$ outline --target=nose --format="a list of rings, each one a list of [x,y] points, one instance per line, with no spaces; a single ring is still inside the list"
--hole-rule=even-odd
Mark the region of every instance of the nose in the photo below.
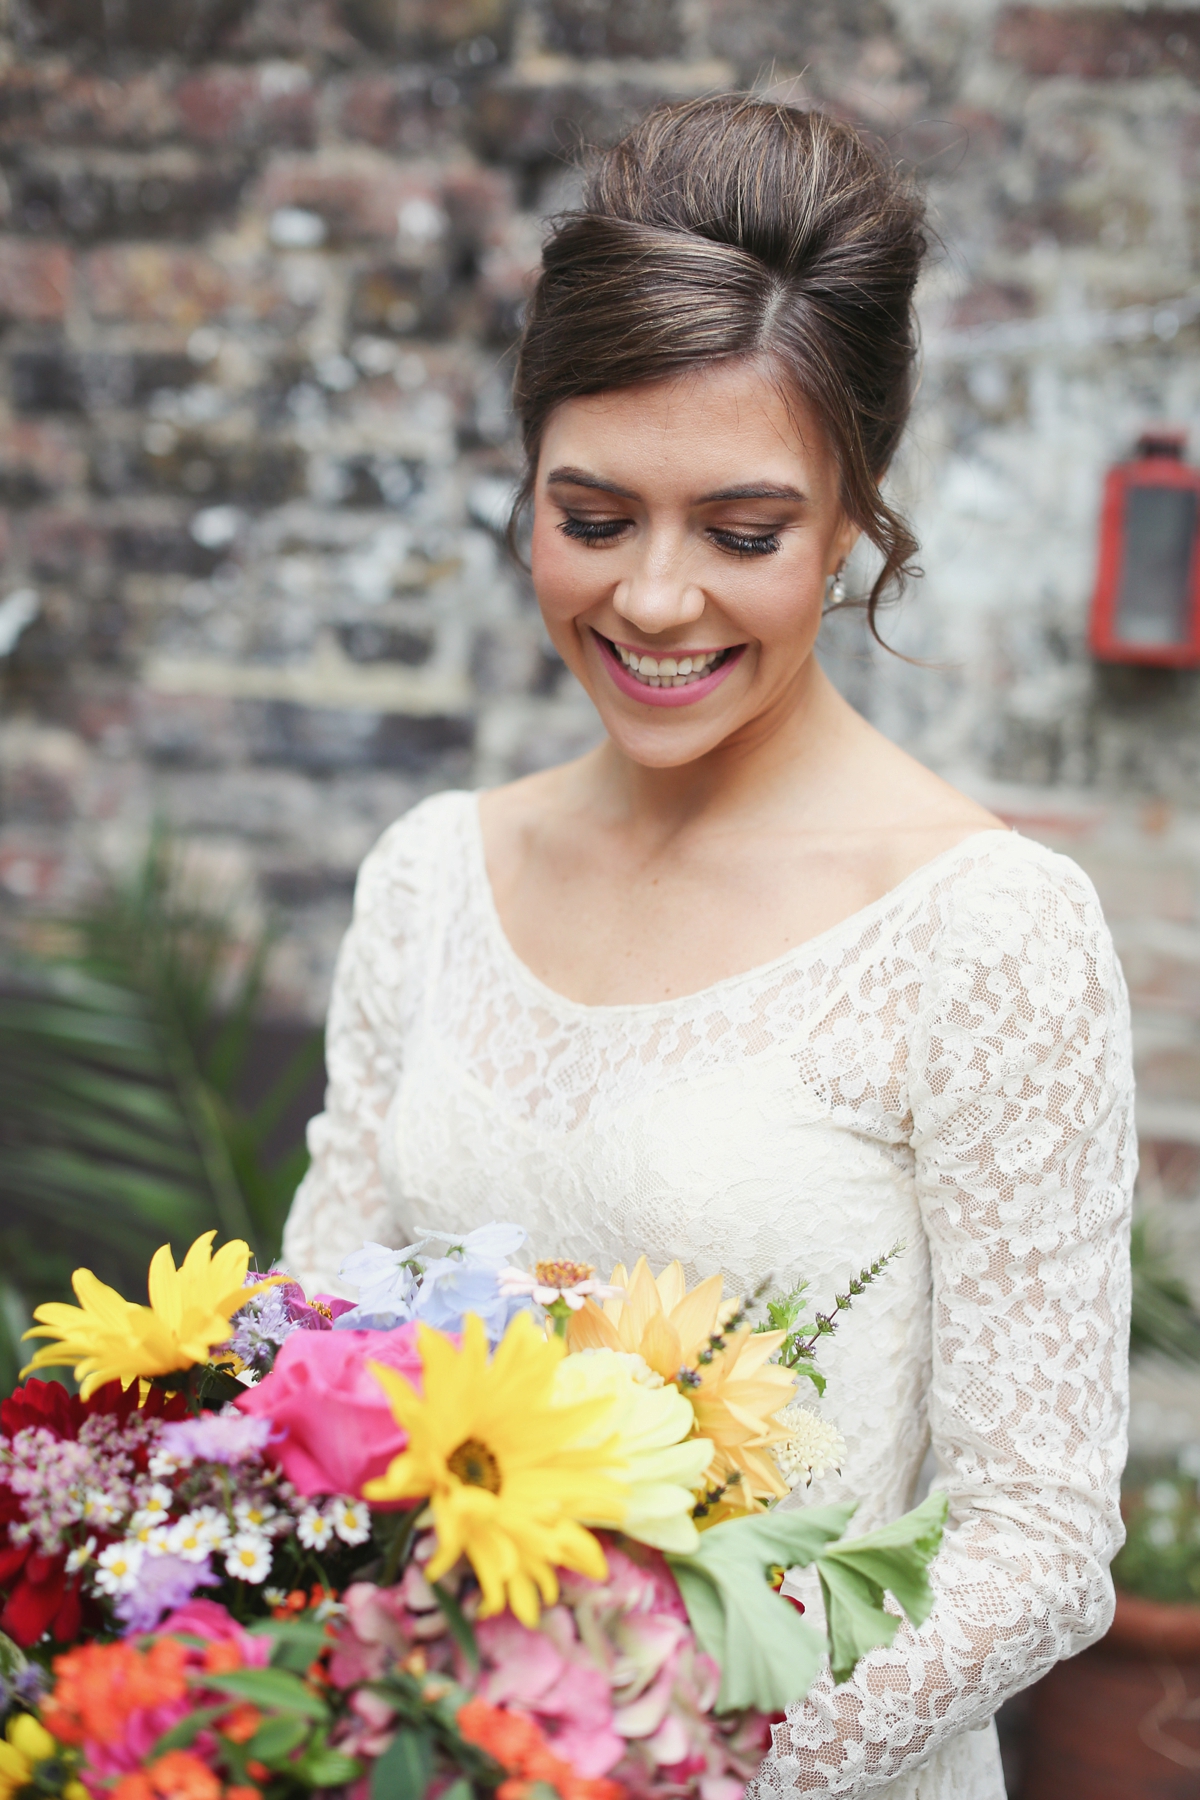
[[[635,569],[619,581],[613,595],[613,605],[618,614],[645,635],[652,636],[697,621],[704,613],[706,602],[702,588],[688,579],[684,556],[666,549],[648,546]]]

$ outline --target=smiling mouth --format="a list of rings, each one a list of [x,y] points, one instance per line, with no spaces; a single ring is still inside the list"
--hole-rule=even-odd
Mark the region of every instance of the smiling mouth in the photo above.
[[[652,688],[684,688],[710,677],[744,646],[736,645],[713,651],[698,652],[676,656],[656,656],[631,650],[597,633],[610,652],[639,684]]]

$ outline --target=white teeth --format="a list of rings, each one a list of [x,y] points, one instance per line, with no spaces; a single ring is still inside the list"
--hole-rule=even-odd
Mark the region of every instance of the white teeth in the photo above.
[[[681,658],[666,656],[658,658],[628,650],[618,644],[613,645],[625,667],[647,685],[654,687],[682,687],[688,685],[710,671],[723,655],[722,651],[695,654]]]

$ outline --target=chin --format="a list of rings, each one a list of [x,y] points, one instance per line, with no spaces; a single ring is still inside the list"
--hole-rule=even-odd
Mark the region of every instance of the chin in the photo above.
[[[685,723],[670,715],[660,724],[644,724],[613,716],[598,707],[602,724],[615,747],[633,762],[647,768],[664,769],[682,767],[699,760],[719,747],[737,727]]]

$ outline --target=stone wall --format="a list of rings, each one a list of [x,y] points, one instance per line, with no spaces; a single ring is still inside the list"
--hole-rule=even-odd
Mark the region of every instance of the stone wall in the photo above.
[[[449,783],[488,783],[570,754],[595,736],[594,718],[545,642],[528,587],[498,541],[516,458],[506,401],[511,349],[545,214],[571,202],[577,146],[606,140],[655,98],[746,84],[827,107],[876,129],[926,181],[942,246],[922,289],[926,366],[915,428],[894,484],[918,518],[928,574],[887,629],[918,666],[870,652],[854,615],[830,623],[829,668],[881,727],[1030,830],[1073,851],[1095,875],[1122,943],[1137,1004],[1146,1129],[1156,1144],[1200,1146],[1200,676],[1094,667],[1083,647],[1101,477],[1148,422],[1200,429],[1200,9],[996,5],[987,0],[178,0],[6,0],[0,70],[0,671],[0,883],[15,932],[75,901],[102,868],[127,860],[157,812],[188,838],[197,864],[285,921],[272,987],[280,1012],[319,1016],[357,862],[382,827],[421,795]],[[1192,1190],[1195,1167],[1163,1150],[1164,1182]]]

